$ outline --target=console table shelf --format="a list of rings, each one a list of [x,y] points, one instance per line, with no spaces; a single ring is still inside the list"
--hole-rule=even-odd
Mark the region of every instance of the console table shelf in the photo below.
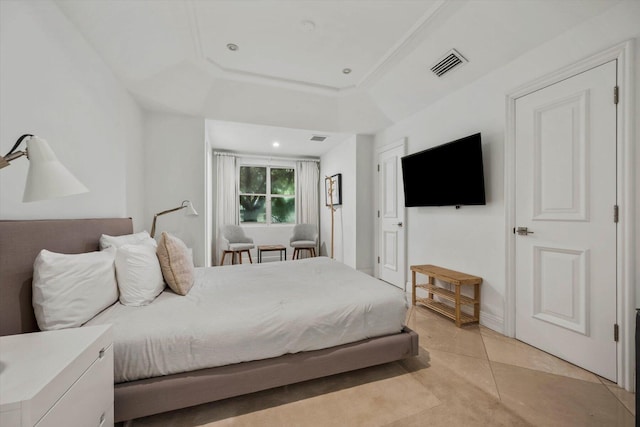
[[[482,282],[482,278],[432,265],[417,265],[411,266],[412,276],[412,305],[419,303],[429,308],[454,320],[459,328],[462,324],[479,322],[480,300],[480,285]],[[474,287],[474,297],[472,298],[461,294],[461,287],[467,285]],[[436,279],[455,286],[454,291],[437,286],[435,281]],[[424,284],[417,284],[416,277],[416,273],[428,276],[428,283]],[[416,289],[425,289],[428,293],[428,298],[420,298],[416,296]],[[465,313],[460,308],[464,305],[473,306],[473,315]],[[453,306],[434,299],[434,295],[441,299],[453,302]]]

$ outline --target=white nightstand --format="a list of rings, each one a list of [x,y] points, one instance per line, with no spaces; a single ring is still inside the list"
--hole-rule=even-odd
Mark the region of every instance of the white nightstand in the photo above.
[[[95,326],[0,337],[0,427],[20,426],[57,427],[113,426],[113,404],[114,400],[112,339],[109,325]]]

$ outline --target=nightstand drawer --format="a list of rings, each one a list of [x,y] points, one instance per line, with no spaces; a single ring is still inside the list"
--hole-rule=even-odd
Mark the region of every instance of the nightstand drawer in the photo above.
[[[31,427],[40,422],[47,423],[38,425],[77,426],[90,426],[99,424],[74,416],[87,411],[96,411],[98,420],[101,414],[113,404],[113,369],[112,340],[110,325],[99,325],[0,337],[0,366],[0,426],[5,427]],[[61,411],[74,418],[60,422],[56,406],[68,405],[68,399],[72,400],[73,408]],[[105,394],[109,395],[105,402]]]
[[[43,417],[35,426],[42,427],[51,427],[66,426],[91,427],[96,426],[104,427],[113,425],[113,398],[114,394],[113,377],[113,350],[112,345],[105,350],[103,355],[97,359]]]

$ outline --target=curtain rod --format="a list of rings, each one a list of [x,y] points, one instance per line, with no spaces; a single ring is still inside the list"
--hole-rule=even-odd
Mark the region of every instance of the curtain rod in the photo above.
[[[315,162],[319,163],[321,159],[313,158],[297,158],[283,157],[263,155],[245,154],[236,153],[230,152],[226,152],[214,151],[214,155],[220,156],[241,157],[254,158],[272,160],[295,161],[304,161]]]

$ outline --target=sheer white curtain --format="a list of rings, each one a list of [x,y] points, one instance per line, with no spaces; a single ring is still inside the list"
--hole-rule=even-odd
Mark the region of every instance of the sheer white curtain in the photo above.
[[[215,226],[216,246],[214,253],[214,264],[218,266],[220,254],[219,247],[220,230],[223,225],[230,224],[238,224],[237,199],[236,157],[232,155],[228,155],[216,153],[216,168],[217,172],[216,177],[217,186],[216,191],[216,222]]]
[[[296,161],[297,175],[296,203],[297,207],[296,217],[297,223],[313,224],[319,227],[319,165],[317,161]]]

